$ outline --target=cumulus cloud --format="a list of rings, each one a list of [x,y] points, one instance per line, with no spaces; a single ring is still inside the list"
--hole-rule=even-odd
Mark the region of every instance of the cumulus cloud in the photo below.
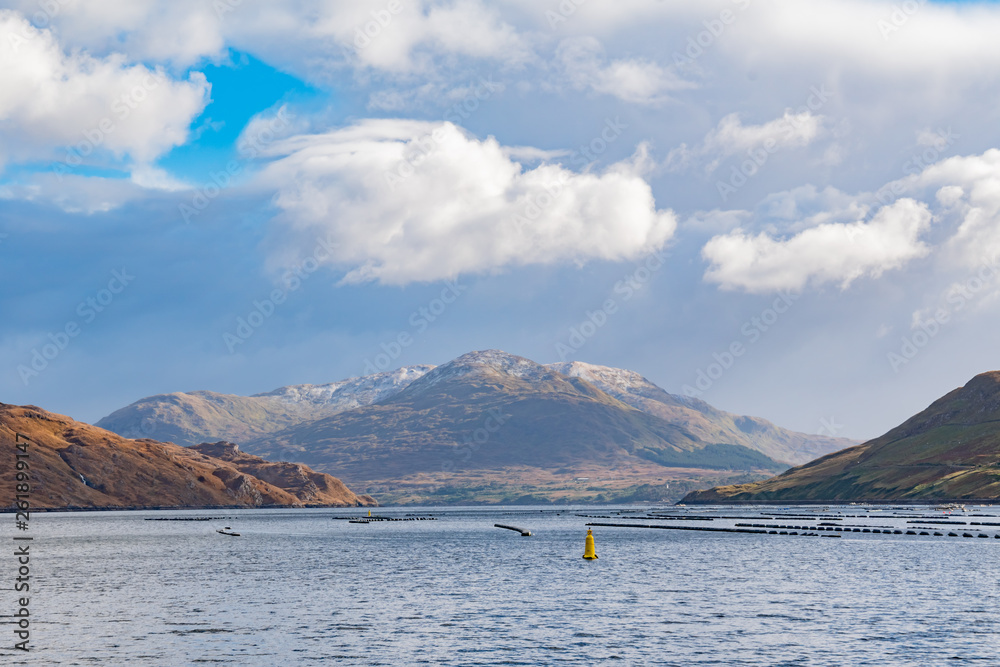
[[[192,73],[186,82],[174,80],[161,70],[130,63],[120,54],[96,59],[84,52],[66,53],[49,30],[36,30],[21,14],[0,10],[0,126],[0,152],[8,161],[53,159],[65,161],[68,166],[76,166],[103,154],[140,162],[148,162],[186,141],[190,124],[207,103],[209,86],[202,74]]]
[[[964,268],[973,268],[990,259],[1000,256],[1000,149],[990,149],[980,155],[951,157],[929,166],[918,175],[907,180],[905,186],[908,191],[925,192],[928,199],[933,198],[956,219],[958,227],[944,245],[948,261]]]
[[[433,70],[438,56],[460,56],[488,59],[503,59],[509,63],[522,63],[530,57],[531,50],[525,38],[511,25],[502,20],[498,11],[478,0],[459,0],[449,3],[422,0],[394,4],[398,11],[381,2],[336,2],[318,3],[313,7],[318,17],[297,47],[330,55],[326,44],[333,39],[339,46],[339,56],[352,66],[375,69],[390,73],[427,73]],[[286,5],[271,11],[295,14],[296,8]],[[267,27],[258,24],[251,29],[269,31]],[[284,34],[284,39],[292,39],[292,34]]]
[[[608,60],[600,43],[591,36],[563,40],[558,47],[556,56],[572,86],[579,90],[591,90],[596,93],[610,95],[630,103],[653,104],[666,100],[669,92],[695,87],[670,71],[653,62],[637,59]]]
[[[632,160],[616,163],[599,173],[577,173],[547,162],[529,170],[511,158],[512,152],[492,138],[478,140],[452,124],[402,120],[368,120],[327,134],[295,136],[276,144],[270,152],[276,159],[261,172],[261,184],[278,189],[274,202],[283,212],[279,219],[306,238],[321,236],[334,246],[328,261],[348,269],[347,282],[377,281],[388,284],[438,280],[469,273],[493,272],[510,266],[574,261],[631,259],[664,246],[677,228],[672,211],[657,210],[651,190],[640,171],[648,161],[642,146]]]
[[[707,281],[717,283],[724,289],[742,289],[748,292],[759,293],[789,289],[801,289],[808,284],[819,285],[832,282],[844,289],[861,276],[879,277],[886,271],[900,268],[912,260],[926,256],[931,250],[920,238],[930,227],[932,216],[926,205],[911,199],[902,199],[880,209],[869,221],[821,224],[786,239],[777,239],[765,232],[752,236],[741,229],[712,238],[703,248],[702,256],[712,264],[704,276]]]
[[[904,267],[909,261],[934,253],[932,270],[948,292],[954,282],[1000,262],[1000,149],[990,149],[979,155],[955,156],[939,160],[876,191],[850,195],[829,186],[821,190],[809,185],[768,196],[752,211],[714,211],[705,218],[740,223],[737,229],[716,234],[703,248],[702,256],[712,263],[704,278],[725,288],[758,292],[838,281],[844,288],[860,276],[878,277],[886,271]],[[942,135],[920,130],[917,143],[935,148],[935,154],[944,147]],[[745,231],[750,225],[761,231],[755,234]],[[864,221],[872,210],[878,210],[868,223]],[[930,220],[935,222],[932,235]]]
[[[230,16],[243,2],[239,0],[218,0],[214,2],[202,2],[198,0],[180,0],[122,3],[115,0],[89,0],[85,2],[13,0],[7,5],[19,10],[39,26],[55,26],[60,37],[75,48],[84,49],[93,53],[123,53],[136,60],[170,62],[183,67],[193,65],[205,57],[219,58],[225,53],[224,19]]]
[[[416,0],[389,3],[385,0],[278,0],[256,4],[241,0],[156,0],[128,3],[105,0],[61,2],[46,19],[74,44],[94,52],[124,52],[134,59],[167,62],[180,67],[196,66],[202,59],[224,60],[228,46],[250,51],[264,59],[314,81],[327,79],[330,72],[349,67],[406,75],[431,71],[445,58],[456,56],[502,60],[506,63],[525,62],[533,53],[524,34],[502,19],[498,10],[478,0]],[[40,8],[36,0],[13,0],[29,16]]]

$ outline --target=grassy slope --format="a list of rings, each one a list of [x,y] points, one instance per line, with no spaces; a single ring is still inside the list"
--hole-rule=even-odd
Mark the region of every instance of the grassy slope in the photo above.
[[[596,385],[611,396],[647,413],[661,418],[685,429],[705,442],[741,445],[760,452],[773,460],[797,464],[802,464],[824,455],[859,443],[845,438],[806,434],[787,430],[761,418],[737,415],[720,410],[699,399],[673,395],[637,374],[628,373],[626,382],[620,383],[620,373],[614,373],[615,369],[578,364],[584,368],[585,378],[592,378]],[[556,364],[556,368],[572,374],[574,364]]]
[[[911,419],[877,439],[829,455],[768,480],[753,484],[722,487],[690,494],[683,502],[703,502],[771,500],[802,500],[821,501],[991,499],[1000,497],[1000,371],[978,375],[962,388],[954,390]]]

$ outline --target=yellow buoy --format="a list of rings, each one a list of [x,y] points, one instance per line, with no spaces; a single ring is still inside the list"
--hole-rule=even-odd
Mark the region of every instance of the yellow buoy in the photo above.
[[[585,542],[585,551],[583,558],[587,560],[594,560],[598,558],[595,551],[595,545],[592,530],[588,528],[588,531]]]

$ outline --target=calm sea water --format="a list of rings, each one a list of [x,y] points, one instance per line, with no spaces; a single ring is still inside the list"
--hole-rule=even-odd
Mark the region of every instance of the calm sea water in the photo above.
[[[360,510],[293,510],[39,514],[32,519],[31,654],[14,652],[10,618],[3,618],[0,663],[15,665],[185,665],[189,664],[282,665],[340,663],[362,665],[523,665],[612,663],[626,665],[1000,665],[1000,540],[993,537],[1000,527],[983,528],[989,539],[946,537],[927,536],[844,534],[838,538],[594,527],[599,561],[582,560],[587,521],[620,522],[619,509],[375,509],[379,515],[434,515],[435,521],[353,524],[330,517],[367,514]],[[845,524],[911,527],[903,513],[884,510],[867,518],[842,519]],[[13,610],[13,558],[2,558],[3,615]],[[147,521],[143,519],[201,515],[233,518],[203,522]],[[504,522],[533,530],[533,538],[492,527]],[[657,522],[679,525],[733,526],[734,518],[708,522]],[[220,536],[214,529],[230,525],[241,537]],[[816,524],[817,520],[783,519],[767,523]],[[660,509],[706,516],[703,509]],[[756,517],[761,510],[739,510]]]

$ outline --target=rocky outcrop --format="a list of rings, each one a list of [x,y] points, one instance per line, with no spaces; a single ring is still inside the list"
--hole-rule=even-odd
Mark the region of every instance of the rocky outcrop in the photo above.
[[[307,504],[330,505],[354,504],[373,505],[378,504],[369,496],[355,496],[342,481],[328,474],[318,472],[305,465],[286,462],[272,462],[258,456],[251,455],[241,451],[237,444],[221,441],[214,443],[204,443],[188,448],[204,455],[227,462],[239,471],[291,493],[302,502]]]

